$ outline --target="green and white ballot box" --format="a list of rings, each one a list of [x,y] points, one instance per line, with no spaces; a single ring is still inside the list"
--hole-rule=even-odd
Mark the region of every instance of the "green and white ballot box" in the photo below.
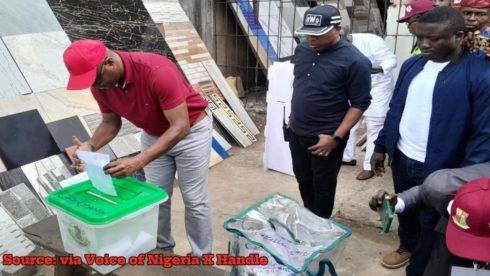
[[[117,256],[129,257],[150,251],[156,248],[158,219],[158,205],[169,199],[166,191],[159,187],[130,177],[120,179],[111,179],[118,196],[112,196],[104,193],[95,188],[89,180],[52,192],[46,198],[47,204],[56,209],[63,244],[66,251],[81,257],[85,261],[84,255],[89,254]],[[99,266],[93,265],[92,267],[105,275],[119,266]]]

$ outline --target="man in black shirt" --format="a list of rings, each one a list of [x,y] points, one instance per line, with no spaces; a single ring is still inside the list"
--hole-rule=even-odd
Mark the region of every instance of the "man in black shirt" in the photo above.
[[[350,130],[357,122],[370,103],[371,73],[371,62],[348,42],[339,37],[341,18],[339,10],[329,5],[315,7],[306,11],[303,26],[296,33],[307,36],[307,43],[302,43],[297,46],[293,60],[294,66],[294,86],[291,106],[290,127],[288,137],[293,163],[293,170],[298,182],[301,195],[305,206],[317,215],[326,218],[330,217],[333,209],[337,180],[337,176],[341,166],[342,156]]]

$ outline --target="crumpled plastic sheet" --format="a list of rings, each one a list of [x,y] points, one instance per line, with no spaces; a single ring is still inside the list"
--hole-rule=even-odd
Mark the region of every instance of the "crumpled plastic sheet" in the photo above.
[[[233,235],[230,245],[231,254],[235,256],[247,256],[251,254],[259,254],[260,256],[264,256],[268,258],[268,264],[264,266],[260,265],[247,265],[233,266],[232,270],[230,275],[235,276],[247,275],[274,276],[292,276],[296,275],[294,272],[285,266],[277,263],[273,257],[259,246],[251,243],[244,238],[237,235]]]
[[[338,243],[350,235],[350,230],[339,225],[329,220],[317,216],[307,209],[300,205],[294,200],[279,194],[274,194],[244,213],[228,220],[225,224],[225,229],[243,236],[253,243],[259,245],[271,254],[282,263],[286,264],[290,268],[296,273],[305,271],[308,267],[310,262],[320,254],[331,251]]]

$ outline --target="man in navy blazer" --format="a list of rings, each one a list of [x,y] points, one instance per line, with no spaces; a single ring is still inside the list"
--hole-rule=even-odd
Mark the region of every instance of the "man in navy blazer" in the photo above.
[[[428,175],[436,170],[461,167],[490,161],[490,63],[483,58],[470,54],[462,49],[461,45],[464,37],[464,20],[461,14],[448,7],[438,7],[420,17],[416,29],[416,34],[422,55],[411,57],[402,65],[384,125],[375,143],[375,150],[370,163],[377,174],[384,170],[385,153],[389,155],[388,163],[392,169],[395,192],[399,193],[421,184]],[[399,227],[400,248],[384,257],[382,264],[389,268],[401,267],[410,260],[406,275],[421,275],[428,261],[435,239],[434,228],[440,216],[434,209],[423,209],[398,215]]]

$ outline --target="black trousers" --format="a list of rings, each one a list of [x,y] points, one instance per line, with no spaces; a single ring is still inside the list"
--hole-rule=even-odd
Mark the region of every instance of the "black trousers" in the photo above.
[[[341,143],[327,156],[317,156],[312,154],[308,147],[315,145],[319,139],[318,137],[305,137],[296,135],[293,131],[289,131],[289,143],[293,164],[293,170],[299,185],[300,193],[305,207],[317,215],[324,218],[330,218],[333,209],[337,182],[337,176],[341,166],[343,153],[348,137],[345,137]]]

